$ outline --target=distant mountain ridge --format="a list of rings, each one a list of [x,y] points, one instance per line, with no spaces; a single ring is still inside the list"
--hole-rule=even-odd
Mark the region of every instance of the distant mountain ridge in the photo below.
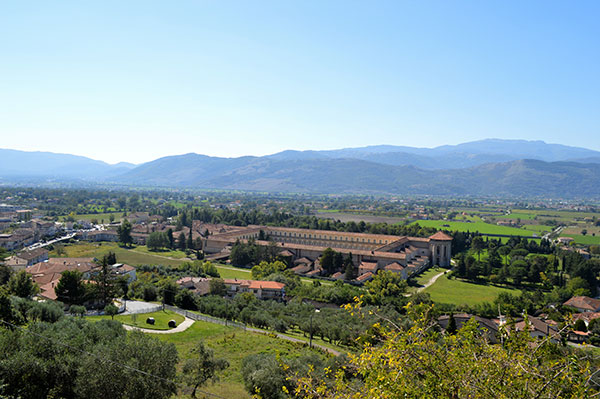
[[[83,157],[64,154],[36,153],[0,149],[0,181],[26,176],[37,177],[51,176],[55,179],[79,179],[83,181],[123,185],[223,189],[282,192],[393,194],[470,195],[494,195],[528,197],[600,197],[600,152],[587,149],[534,141],[489,139],[451,146],[424,148],[385,145],[320,151],[286,151],[262,157],[248,156],[233,158],[212,157],[193,153],[164,157],[139,165],[123,163],[113,165]]]
[[[0,149],[0,176],[5,178],[17,176],[48,177],[90,179],[106,178],[122,174],[135,167],[136,165],[124,162],[113,165],[100,161],[81,156],[48,152],[32,152],[4,149]]]
[[[347,158],[368,160],[391,165],[411,165],[426,169],[449,169],[470,167],[495,162],[505,162],[523,159],[536,159],[551,162],[573,160],[600,157],[600,152],[578,147],[574,147],[557,144],[548,144],[542,141],[487,139],[455,145],[445,145],[433,148],[424,148],[401,146],[381,145],[356,148],[348,148],[337,150],[311,151],[286,151],[268,156],[280,160],[291,159]]]

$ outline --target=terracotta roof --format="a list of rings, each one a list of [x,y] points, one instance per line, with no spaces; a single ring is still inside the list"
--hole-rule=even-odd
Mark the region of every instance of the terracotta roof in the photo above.
[[[580,319],[584,320],[584,321],[588,322],[595,319],[600,318],[600,312],[586,312],[582,313],[577,313],[573,315],[573,320],[576,321]]]
[[[39,295],[45,298],[52,300],[56,300],[57,296],[55,291],[55,287],[57,284],[59,280],[57,279],[40,286],[40,293]]]
[[[373,271],[377,270],[377,262],[374,262],[362,261],[359,266],[359,268],[365,269],[368,270]]]
[[[51,272],[61,273],[66,270],[76,269],[82,272],[88,271],[98,267],[92,258],[51,258],[47,261],[37,263],[27,268],[26,271],[31,274],[43,274]]]
[[[250,289],[265,289],[280,290],[284,288],[285,284],[277,282],[271,281],[244,280],[232,279],[225,279],[224,282],[227,285],[239,285],[243,287],[246,287]]]
[[[294,255],[291,251],[287,250],[284,250],[280,252],[279,255],[285,257],[293,257]]]
[[[563,304],[565,305],[574,307],[579,309],[583,309],[592,311],[596,311],[600,309],[600,300],[592,298],[585,296],[577,296],[571,298]]]
[[[292,268],[290,270],[295,273],[302,274],[303,274],[312,270],[310,265],[306,264],[299,264],[299,265]]]
[[[444,241],[450,241],[454,239],[450,236],[440,231],[436,232],[436,233],[429,237],[429,239],[433,240]]]
[[[312,261],[309,259],[305,257],[303,257],[298,259],[293,262],[295,265],[306,264],[312,264]]]
[[[17,256],[22,259],[31,260],[48,253],[48,251],[44,248],[36,248],[36,249],[24,251],[18,253]]]
[[[400,271],[404,270],[404,267],[398,263],[396,262],[392,262],[394,263],[389,264],[384,267],[385,270],[393,270]]]
[[[558,333],[556,327],[547,323],[540,319],[536,317],[532,316],[528,316],[527,318],[529,322],[529,331],[538,331],[546,335],[549,335],[554,337],[558,337]],[[525,329],[525,320],[515,323],[515,328],[517,331],[521,331]]]
[[[356,278],[357,281],[362,282],[366,281],[372,278],[374,273],[368,272],[366,273],[365,273]]]

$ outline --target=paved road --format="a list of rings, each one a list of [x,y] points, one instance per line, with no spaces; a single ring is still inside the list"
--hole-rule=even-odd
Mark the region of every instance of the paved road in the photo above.
[[[135,330],[140,331],[145,333],[160,334],[170,334],[182,332],[186,330],[194,324],[194,320],[188,318],[184,318],[186,319],[176,327],[172,329],[168,330],[156,330],[136,327],[128,325],[123,324],[123,327],[127,330]]]
[[[565,227],[561,226],[560,226],[556,228],[556,229],[549,233],[545,234],[542,238],[543,239],[550,240],[550,235],[554,234],[558,237],[563,229]]]

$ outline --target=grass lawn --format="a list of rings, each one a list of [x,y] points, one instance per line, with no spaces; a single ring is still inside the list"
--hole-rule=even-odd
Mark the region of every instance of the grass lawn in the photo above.
[[[458,305],[473,305],[484,302],[492,302],[501,292],[507,292],[515,295],[521,293],[518,289],[497,287],[492,285],[475,284],[458,279],[448,279],[448,276],[440,276],[433,285],[423,291],[429,293],[433,302],[446,303]]]
[[[241,279],[251,279],[251,272],[249,269],[237,268],[231,266],[223,267],[225,266],[215,264],[216,267],[221,277],[225,279],[232,279],[236,278]]]
[[[149,255],[158,256],[168,257],[178,259],[182,259],[187,260],[188,256],[184,251],[174,250],[152,251],[149,250],[147,246],[137,246],[133,251]],[[194,252],[189,256],[195,257]]]
[[[448,269],[437,267],[431,267],[427,269],[427,270],[416,277],[416,282],[421,286],[428,282],[431,278],[440,273],[444,271],[447,271]]]
[[[513,219],[529,220],[533,220],[536,216],[536,214],[535,213],[521,212],[512,212],[511,214],[498,216],[498,218]]]
[[[295,343],[258,333],[247,332],[241,329],[204,322],[198,320],[190,328],[183,332],[174,334],[164,334],[157,337],[161,340],[175,344],[180,355],[180,367],[190,355],[190,350],[200,341],[204,341],[207,346],[214,350],[216,357],[224,358],[229,362],[230,366],[220,374],[220,382],[201,388],[202,390],[228,398],[250,398],[250,394],[245,390],[241,373],[241,365],[243,358],[251,354],[266,353],[279,354],[286,357],[296,357],[304,353],[310,353],[311,349],[307,348],[304,344]],[[316,353],[324,355],[321,351],[312,350]],[[179,394],[181,398],[190,397]]]
[[[150,313],[131,315],[119,315],[115,316],[115,320],[119,321],[124,324],[148,329],[159,330],[169,330],[168,323],[169,320],[175,320],[178,325],[186,319],[182,316],[169,310],[159,311]],[[111,316],[90,316],[86,318],[90,320],[111,319]],[[149,317],[154,317],[155,321],[155,325],[147,324],[145,320]]]
[[[561,234],[561,236],[566,236],[574,238],[575,242],[579,244],[590,245],[600,245],[600,235],[593,236],[589,234],[585,235],[586,236],[579,234]]]
[[[419,220],[412,223],[425,227],[431,227],[453,231],[472,232],[478,232],[484,234],[497,234],[521,236],[530,236],[532,233],[528,230],[505,226],[500,226],[483,222],[475,222],[471,223],[465,222],[448,221],[440,220]]]
[[[114,252],[117,258],[118,262],[128,264],[133,266],[144,265],[155,265],[176,266],[182,263],[184,260],[174,259],[169,259],[160,255],[155,255],[149,252],[137,251],[138,247],[126,248],[120,247],[117,243],[107,242],[96,243],[81,242],[64,246],[65,257],[93,257],[100,258],[110,252]],[[50,251],[50,257],[58,257],[55,251]]]

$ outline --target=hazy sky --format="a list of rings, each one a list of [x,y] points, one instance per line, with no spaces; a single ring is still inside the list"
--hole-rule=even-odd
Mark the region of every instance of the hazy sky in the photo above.
[[[381,144],[391,144],[429,147],[492,137],[533,139],[600,149],[600,1],[358,1],[172,1],[41,1],[0,2],[0,148],[73,153],[111,162],[123,161],[144,162],[161,156],[193,152],[219,156],[262,155],[286,149],[325,149]]]

